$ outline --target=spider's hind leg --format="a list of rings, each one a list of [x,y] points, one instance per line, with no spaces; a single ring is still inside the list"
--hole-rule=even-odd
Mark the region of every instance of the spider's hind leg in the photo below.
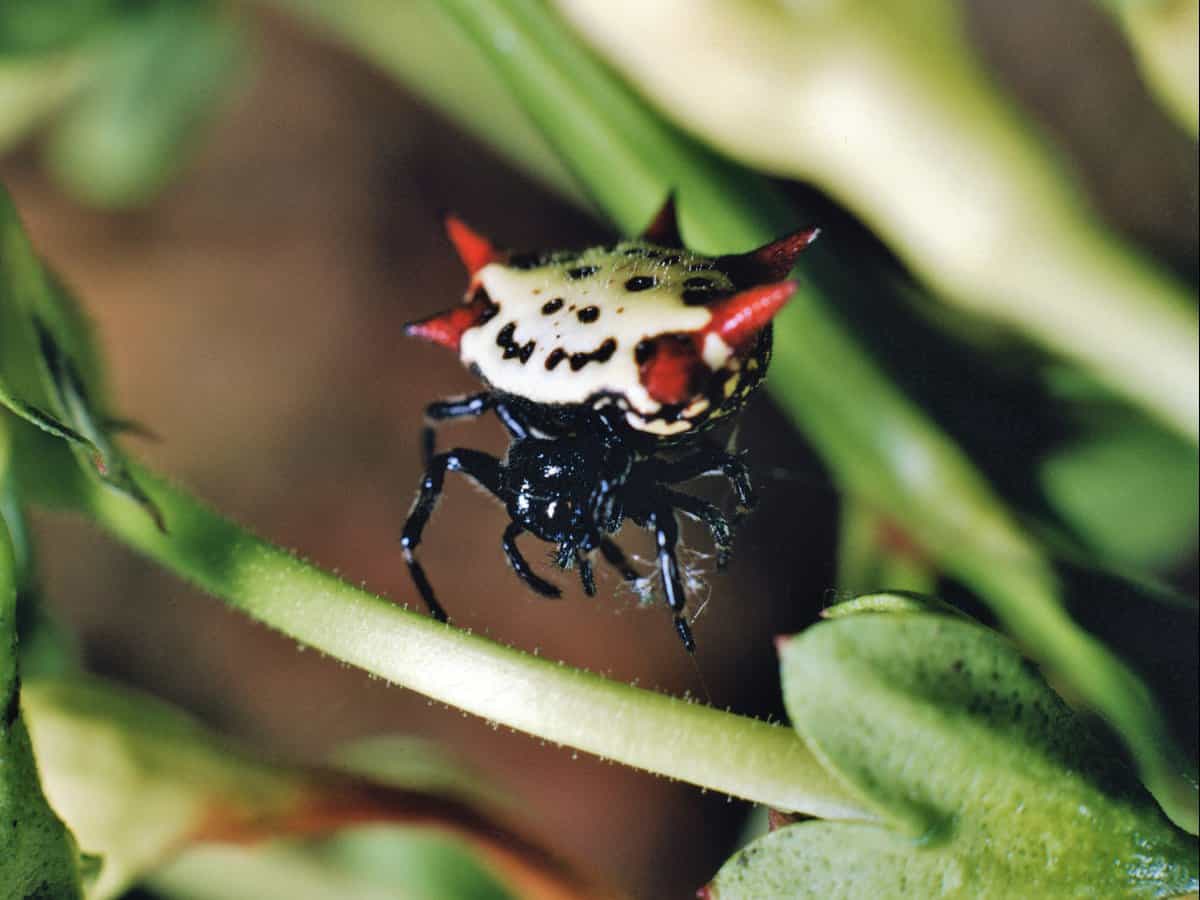
[[[446,471],[458,471],[468,476],[494,494],[500,495],[500,460],[476,450],[461,448],[433,456],[422,479],[419,492],[402,532],[401,544],[407,565],[420,594],[431,614],[440,621],[447,621],[447,614],[438,601],[425,573],[415,554],[426,526],[443,489]]]
[[[641,580],[641,576],[630,564],[621,548],[609,538],[603,537],[599,544],[601,552],[607,562],[618,571],[621,576],[626,582],[635,583]]]
[[[654,531],[659,570],[661,574],[667,603],[674,614],[674,627],[686,650],[692,654],[695,649],[695,643],[690,628],[683,614],[686,601],[686,594],[676,554],[679,537],[678,524],[669,500],[664,498],[647,520]]]
[[[756,505],[757,497],[751,482],[749,469],[741,454],[732,454],[714,445],[706,443],[689,454],[674,460],[660,460],[657,464],[657,480],[664,483],[676,483],[690,480],[703,475],[720,472],[731,482],[739,507],[748,510]]]

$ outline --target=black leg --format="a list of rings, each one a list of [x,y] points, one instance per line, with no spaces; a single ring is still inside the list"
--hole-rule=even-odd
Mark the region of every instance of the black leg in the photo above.
[[[569,540],[565,540],[558,544],[554,557],[554,564],[564,570],[570,567],[575,558],[576,550],[576,544]]]
[[[730,454],[712,445],[705,445],[680,459],[656,461],[656,480],[663,483],[675,483],[690,480],[705,474],[720,472],[731,481],[739,506],[750,509],[758,502],[751,483],[749,470],[740,455]]]
[[[625,581],[633,583],[639,581],[641,576],[629,563],[620,547],[609,538],[605,537],[600,540],[600,550],[606,561],[617,570]]]
[[[529,429],[507,403],[497,402],[494,407],[496,414],[513,439],[518,440],[523,439],[529,436]]]
[[[504,551],[510,563],[517,574],[528,586],[541,595],[549,597],[559,597],[561,593],[560,589],[552,583],[546,581],[533,572],[528,563],[520,552],[515,539],[525,530],[518,522],[512,522],[505,530],[502,541]]]
[[[457,449],[433,457],[421,482],[419,492],[404,527],[401,539],[401,546],[412,577],[423,600],[434,617],[441,621],[447,621],[447,614],[438,602],[422,567],[415,556],[415,551],[443,488],[445,473],[449,471],[460,471],[494,494],[498,493],[500,486],[500,461],[489,455],[470,449]]]
[[[676,549],[678,542],[678,526],[673,512],[668,506],[660,506],[651,517],[650,522],[654,528],[658,562],[668,606],[674,612],[674,627],[686,650],[691,654],[695,649],[695,644],[689,627],[682,614],[686,601],[686,595],[676,555]]]
[[[421,440],[423,464],[429,466],[435,452],[435,422],[468,417],[478,417],[493,407],[495,402],[491,393],[482,392],[477,394],[455,399],[435,402],[426,407],[425,416],[426,423],[422,431]]]
[[[663,500],[679,510],[703,522],[710,530],[717,552],[716,569],[721,570],[726,569],[732,548],[732,532],[728,521],[719,508],[705,500],[665,488],[661,488],[659,493]]]
[[[596,585],[592,563],[585,554],[577,550],[576,553],[576,559],[583,588],[588,597],[594,597],[596,593]]]

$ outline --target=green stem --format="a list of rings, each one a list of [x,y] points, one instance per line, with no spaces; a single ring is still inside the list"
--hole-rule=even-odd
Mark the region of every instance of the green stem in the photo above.
[[[163,535],[141,508],[115,492],[94,484],[79,501],[100,523],[120,539],[249,616],[304,643],[401,686],[504,725],[602,757],[771,806],[827,818],[872,819],[874,815],[826,772],[791,728],[777,726],[612,681],[453,628],[354,587],[243,530],[152,473],[139,468],[135,476],[164,516],[171,533]]]

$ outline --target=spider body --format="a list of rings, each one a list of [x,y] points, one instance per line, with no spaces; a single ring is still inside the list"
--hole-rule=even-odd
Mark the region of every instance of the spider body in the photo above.
[[[406,327],[406,333],[452,348],[488,388],[479,394],[429,405],[423,441],[427,470],[401,539],[408,566],[425,603],[437,618],[447,618],[415,554],[449,471],[462,472],[498,498],[512,519],[502,538],[502,548],[518,576],[542,596],[559,596],[559,589],[535,573],[518,549],[515,538],[526,532],[557,546],[555,561],[561,568],[577,567],[586,593],[596,593],[592,559],[597,551],[630,582],[640,578],[611,538],[626,519],[655,533],[657,566],[677,633],[689,651],[695,647],[684,613],[686,598],[676,556],[677,509],[706,523],[718,548],[718,569],[727,562],[732,531],[718,507],[669,486],[712,472],[722,472],[733,484],[740,508],[755,502],[744,462],[709,443],[703,434],[720,419],[736,412],[765,375],[771,348],[770,320],[796,288],[783,278],[817,231],[802,231],[747,254],[710,259],[681,248],[670,203],[642,239],[582,251],[512,255],[499,250],[454,218],[447,219],[447,230],[472,277],[462,304]],[[513,439],[503,460],[464,447],[435,455],[433,425],[442,420],[484,415],[495,412]]]

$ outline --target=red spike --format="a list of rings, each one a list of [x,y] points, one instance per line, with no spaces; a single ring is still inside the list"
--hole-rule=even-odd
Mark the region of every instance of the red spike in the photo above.
[[[649,242],[660,246],[674,248],[682,248],[683,244],[679,230],[673,194],[668,196],[663,205],[642,234],[643,239]]]
[[[460,346],[461,338],[465,331],[479,324],[485,317],[489,310],[496,308],[481,294],[477,294],[471,301],[454,307],[446,311],[405,325],[403,331],[406,336],[415,337],[435,343],[457,352]]]
[[[741,287],[779,281],[790,272],[799,256],[819,235],[820,229],[814,227],[798,231],[747,253],[723,256],[718,261],[718,268],[726,272],[737,285]]]
[[[702,347],[705,336],[716,333],[729,347],[736,349],[744,345],[768,324],[798,288],[798,283],[794,281],[782,281],[748,289],[708,306],[712,314],[710,322],[697,333],[697,344]]]
[[[699,392],[702,378],[708,370],[701,359],[695,343],[686,335],[669,334],[661,336],[654,341],[649,357],[639,365],[639,375],[641,382],[654,400],[662,404],[680,404],[689,400]]]
[[[484,267],[490,263],[505,259],[505,254],[499,250],[485,237],[477,233],[456,216],[448,213],[445,218],[445,228],[448,236],[472,279]]]

